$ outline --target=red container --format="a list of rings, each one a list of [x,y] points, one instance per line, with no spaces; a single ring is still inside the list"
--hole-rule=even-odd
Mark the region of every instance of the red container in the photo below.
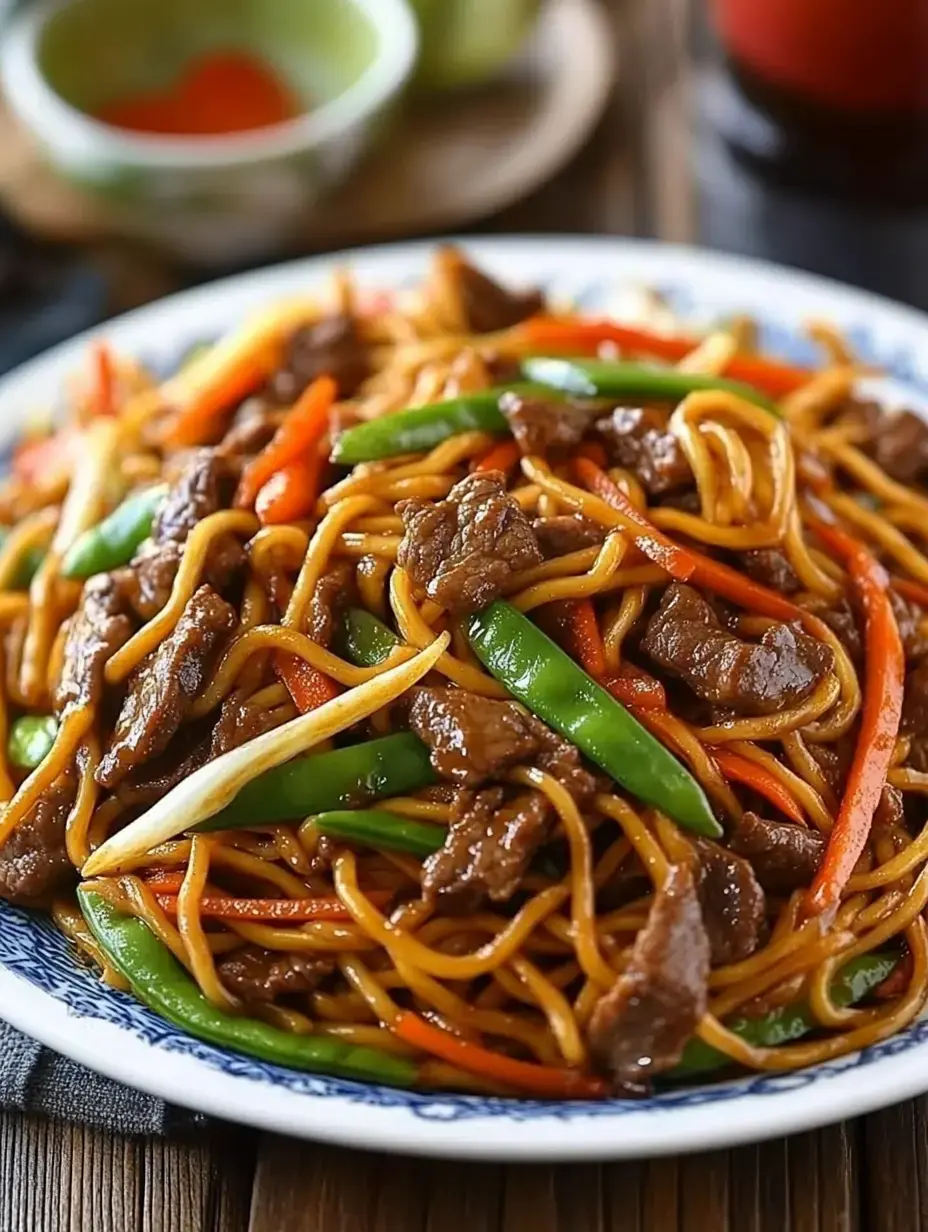
[[[734,64],[770,86],[846,115],[911,115],[928,111],[928,0],[711,0],[712,17],[722,43]]]

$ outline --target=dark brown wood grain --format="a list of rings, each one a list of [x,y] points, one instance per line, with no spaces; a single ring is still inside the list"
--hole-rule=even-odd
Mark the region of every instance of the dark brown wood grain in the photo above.
[[[134,1139],[14,1114],[0,1114],[0,1232],[906,1232],[928,1228],[928,1100],[919,1100],[855,1122],[774,1142],[676,1159],[558,1166],[445,1163],[354,1151],[214,1125],[185,1140]],[[688,144],[684,61],[686,0],[611,0],[609,8],[621,68],[614,95],[592,139],[569,167],[532,197],[477,228],[489,232],[560,231],[638,234],[685,241],[693,236],[692,201],[685,172]]]

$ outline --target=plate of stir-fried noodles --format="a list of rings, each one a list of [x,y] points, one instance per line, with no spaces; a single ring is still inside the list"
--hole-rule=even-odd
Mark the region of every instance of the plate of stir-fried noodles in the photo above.
[[[928,322],[912,311],[786,270],[691,251],[618,241],[502,239],[451,246],[406,245],[293,264],[207,286],[133,313],[22,368],[0,384],[6,464],[0,499],[0,1014],[18,1028],[100,1072],[194,1109],[292,1133],[396,1150],[516,1158],[621,1156],[698,1149],[797,1130],[871,1109],[928,1088],[928,933],[928,361]]]

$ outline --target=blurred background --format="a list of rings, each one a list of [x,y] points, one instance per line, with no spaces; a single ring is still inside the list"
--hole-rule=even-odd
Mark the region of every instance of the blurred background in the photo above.
[[[0,370],[112,314],[192,283],[267,262],[361,243],[462,232],[561,232],[642,236],[761,256],[827,274],[928,309],[928,0],[312,0],[0,0]]]

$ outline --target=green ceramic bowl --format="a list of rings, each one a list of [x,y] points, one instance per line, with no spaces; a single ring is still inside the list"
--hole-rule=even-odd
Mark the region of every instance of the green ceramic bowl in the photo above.
[[[10,23],[0,50],[0,79],[9,102],[37,140],[49,163],[68,181],[104,203],[118,230],[198,263],[225,263],[254,259],[284,248],[299,224],[305,230],[314,201],[346,175],[375,134],[414,69],[418,47],[417,24],[405,0],[123,0],[48,0],[28,7]],[[105,101],[141,91],[166,89],[193,56],[228,48],[247,48],[270,62],[307,104],[306,114],[286,123],[244,134],[182,138],[130,133],[104,125],[90,115]]]

